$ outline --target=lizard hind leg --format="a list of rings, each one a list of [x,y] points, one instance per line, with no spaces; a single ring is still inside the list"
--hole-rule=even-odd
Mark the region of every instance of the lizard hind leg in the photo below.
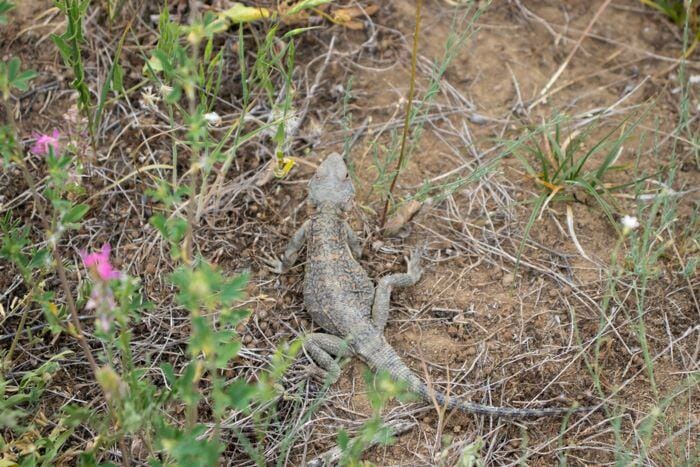
[[[340,366],[334,357],[342,357],[350,355],[351,351],[346,342],[341,338],[331,334],[321,333],[311,333],[306,336],[303,345],[304,349],[315,363],[320,367],[327,372],[327,377],[331,385],[335,383],[340,375]]]
[[[407,261],[408,268],[407,273],[393,274],[383,277],[379,280],[375,292],[374,301],[372,309],[372,321],[376,328],[381,332],[383,331],[388,319],[391,293],[394,287],[407,287],[415,284],[420,280],[423,271],[420,265],[421,257],[421,248],[413,251],[410,258]]]

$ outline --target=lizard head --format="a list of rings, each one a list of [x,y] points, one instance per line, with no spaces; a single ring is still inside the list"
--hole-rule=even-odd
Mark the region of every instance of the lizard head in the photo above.
[[[316,207],[323,205],[330,205],[345,210],[350,208],[354,195],[354,188],[348,172],[347,167],[341,155],[337,153],[331,153],[321,164],[318,168],[316,173],[311,179],[309,183],[309,201]]]

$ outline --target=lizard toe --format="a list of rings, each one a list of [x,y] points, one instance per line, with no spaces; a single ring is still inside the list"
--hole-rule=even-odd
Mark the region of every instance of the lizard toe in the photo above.
[[[274,256],[266,255],[262,255],[261,259],[265,266],[265,268],[274,273],[279,274],[283,274],[286,270],[282,261],[278,258]]]

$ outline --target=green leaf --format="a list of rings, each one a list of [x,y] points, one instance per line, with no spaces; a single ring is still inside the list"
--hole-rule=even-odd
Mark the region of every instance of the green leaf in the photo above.
[[[22,91],[26,91],[29,85],[29,81],[33,79],[37,76],[37,72],[29,70],[20,73],[21,65],[21,60],[16,57],[12,57],[9,61],[0,63],[0,90],[3,94],[3,98],[7,99],[12,88]]]
[[[183,239],[187,228],[187,220],[178,217],[167,220],[165,216],[159,214],[153,216],[149,219],[149,223],[157,229],[165,239],[172,243],[177,243]]]
[[[244,379],[237,379],[229,385],[226,391],[229,401],[230,406],[235,409],[241,411],[246,411],[249,407],[249,402],[257,392],[256,386],[248,384]]]
[[[348,433],[344,429],[340,429],[338,432],[337,437],[337,441],[338,445],[341,449],[342,450],[346,450],[349,444],[349,438]]]
[[[249,277],[248,274],[241,274],[222,285],[220,292],[220,299],[223,304],[229,304],[243,299],[245,295],[245,288],[248,282]]]
[[[56,34],[52,34],[51,37],[52,40],[59,50],[59,54],[60,53],[64,62],[68,64],[72,63],[72,50],[71,48],[62,36]]]
[[[250,312],[247,310],[223,310],[220,315],[220,320],[223,325],[227,325],[233,327],[249,316]]]
[[[73,224],[81,220],[88,211],[90,206],[86,204],[79,204],[72,207],[63,217],[63,222],[69,224]]]
[[[235,333],[224,331],[218,333],[217,339],[219,342],[215,362],[217,369],[226,369],[230,360],[231,360],[237,356],[242,346],[240,342],[235,340]]]
[[[17,89],[21,91],[27,91],[29,84],[29,82],[38,76],[38,73],[33,70],[25,70],[25,71],[16,76],[12,82],[12,85]]]
[[[273,15],[272,11],[266,8],[258,7],[252,7],[246,6],[240,3],[236,2],[232,7],[219,13],[220,17],[224,18],[232,23],[241,24],[268,18]]]
[[[0,25],[3,25],[7,24],[7,17],[6,13],[10,11],[10,10],[14,8],[14,4],[8,1],[6,1],[2,0],[1,2],[0,0]]]
[[[292,15],[298,13],[303,10],[316,7],[330,2],[332,0],[302,0],[287,11],[285,15]]]
[[[118,63],[115,63],[114,66],[111,87],[112,91],[117,92],[121,92],[123,89],[123,78],[124,74],[123,69]]]
[[[282,40],[286,39],[305,33],[305,32],[322,28],[319,26],[311,26],[313,27],[308,27],[296,28],[291,30],[287,32],[282,36]]]
[[[49,249],[44,248],[37,251],[32,258],[29,264],[29,269],[35,269],[40,268],[48,264],[49,260]]]
[[[21,61],[18,57],[15,57],[11,58],[7,65],[8,73],[9,78],[10,76],[10,80],[13,80],[15,76],[19,73],[19,70],[21,65]]]

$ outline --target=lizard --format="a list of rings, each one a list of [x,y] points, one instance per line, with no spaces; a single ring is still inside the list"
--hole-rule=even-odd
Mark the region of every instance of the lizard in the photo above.
[[[563,415],[573,412],[590,411],[590,408],[513,408],[485,405],[469,402],[430,389],[402,360],[383,335],[388,320],[391,292],[395,288],[412,286],[420,280],[422,273],[420,249],[414,250],[407,261],[406,273],[390,274],[379,279],[376,286],[358,261],[362,254],[362,244],[346,220],[346,214],[353,205],[355,190],[343,157],[337,153],[331,153],[320,165],[308,184],[308,199],[314,212],[294,234],[281,258],[270,256],[263,258],[264,263],[275,273],[284,274],[296,263],[301,249],[305,243],[307,250],[303,295],[305,308],[315,323],[325,331],[307,334],[302,344],[305,351],[317,365],[326,371],[331,384],[340,376],[340,367],[336,359],[356,355],[374,371],[385,370],[393,380],[403,381],[409,390],[429,402],[435,400],[441,405],[469,413],[499,417],[520,418]]]

